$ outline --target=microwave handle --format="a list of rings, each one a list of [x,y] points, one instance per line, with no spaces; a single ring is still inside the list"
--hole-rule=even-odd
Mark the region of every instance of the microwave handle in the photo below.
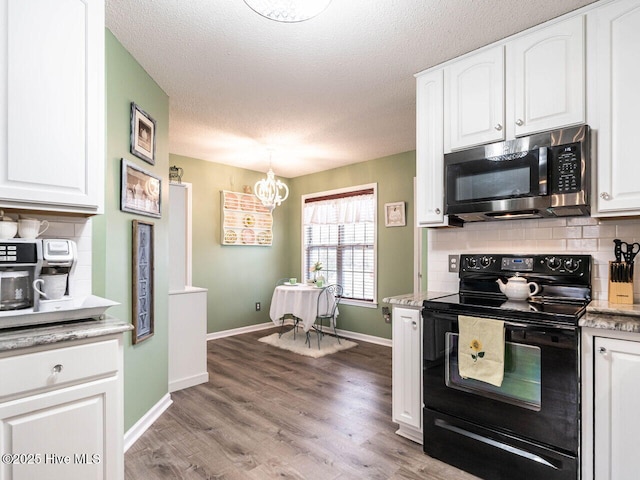
[[[539,195],[548,195],[548,173],[547,154],[548,150],[547,147],[540,147],[538,154],[539,160],[538,164],[539,186]]]

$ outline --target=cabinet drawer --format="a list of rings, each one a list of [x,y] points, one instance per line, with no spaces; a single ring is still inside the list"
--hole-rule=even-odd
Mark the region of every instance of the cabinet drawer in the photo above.
[[[73,383],[89,378],[108,374],[118,370],[118,344],[117,340],[104,341],[14,356],[0,359],[0,398],[6,396],[13,395],[38,389],[54,388],[58,385]]]

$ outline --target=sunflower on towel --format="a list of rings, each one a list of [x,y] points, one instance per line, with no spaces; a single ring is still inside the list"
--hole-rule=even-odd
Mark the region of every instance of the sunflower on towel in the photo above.
[[[485,353],[482,349],[482,344],[479,339],[474,339],[470,342],[470,346],[469,348],[473,350],[475,353],[471,353],[471,357],[473,358],[475,364],[476,361],[477,363],[478,358],[483,358],[485,354]]]

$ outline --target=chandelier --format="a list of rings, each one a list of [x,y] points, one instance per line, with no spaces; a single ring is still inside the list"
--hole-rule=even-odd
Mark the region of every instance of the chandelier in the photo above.
[[[271,20],[288,23],[301,22],[312,18],[323,12],[330,4],[331,0],[244,0],[247,5],[257,13]]]
[[[268,210],[272,211],[276,206],[280,206],[283,201],[286,200],[289,194],[289,189],[287,185],[280,180],[276,180],[274,173],[271,167],[271,155],[270,153],[269,168],[266,179],[262,179],[257,182],[254,187],[254,192],[257,197]]]

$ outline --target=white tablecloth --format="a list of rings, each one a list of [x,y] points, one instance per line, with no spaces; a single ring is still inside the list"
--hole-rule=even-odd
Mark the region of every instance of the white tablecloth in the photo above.
[[[318,297],[322,289],[302,284],[295,285],[280,285],[275,288],[273,294],[270,309],[270,317],[276,326],[280,326],[282,317],[286,314],[291,314],[302,320],[304,332],[308,331],[313,325],[315,321],[318,305]],[[326,312],[327,307],[326,300],[321,300],[321,312]],[[336,317],[338,312],[336,308]]]

